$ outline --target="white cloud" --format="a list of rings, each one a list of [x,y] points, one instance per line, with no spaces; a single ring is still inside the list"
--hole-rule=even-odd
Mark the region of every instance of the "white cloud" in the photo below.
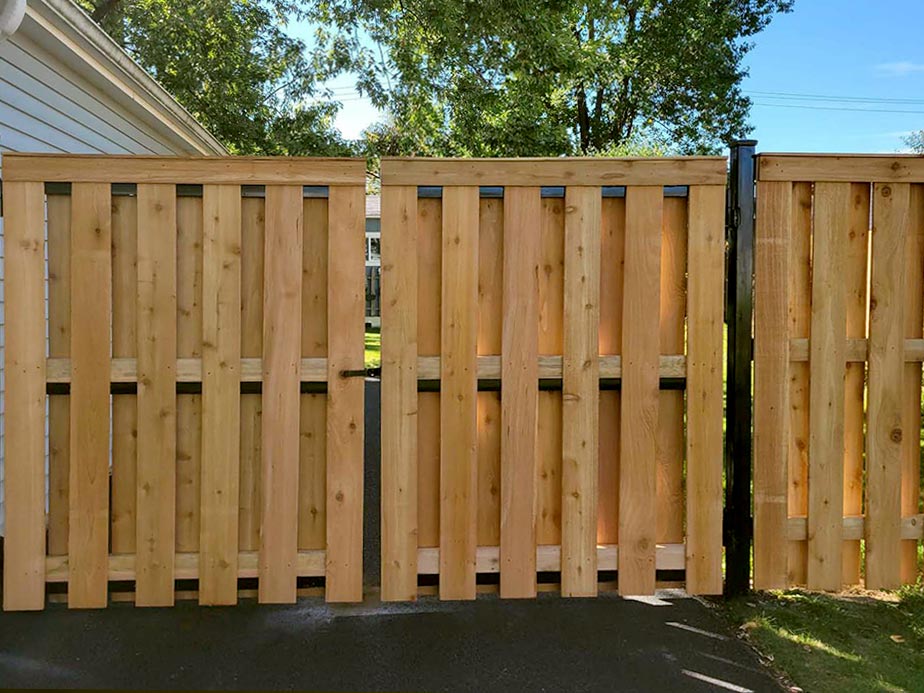
[[[916,63],[908,61],[900,61],[877,65],[877,70],[883,73],[895,76],[905,76],[917,73],[924,73],[924,63]]]

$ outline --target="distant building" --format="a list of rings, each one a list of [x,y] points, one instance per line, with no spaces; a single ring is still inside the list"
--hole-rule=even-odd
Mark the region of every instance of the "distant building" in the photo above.
[[[366,200],[366,297],[366,325],[373,327],[380,327],[381,318],[380,307],[380,283],[381,261],[380,253],[381,233],[381,200],[379,195],[367,195]]]

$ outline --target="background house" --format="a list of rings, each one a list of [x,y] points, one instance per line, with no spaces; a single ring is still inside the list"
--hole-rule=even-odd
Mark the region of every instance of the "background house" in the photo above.
[[[8,21],[0,30],[0,151],[29,152],[136,154],[211,155],[227,154],[226,148],[70,0],[28,0],[0,0],[0,17]],[[2,270],[0,264],[0,350],[4,344]],[[0,446],[3,434],[3,366],[0,358]],[[0,535],[3,527],[2,494],[3,466],[0,457]],[[0,211],[0,254],[2,258],[2,215]],[[0,182],[2,178],[2,159],[0,155]]]
[[[380,279],[381,265],[380,252],[381,230],[381,200],[379,195],[367,195],[366,200],[365,224],[366,240],[366,326],[378,328],[381,322],[380,303]]]

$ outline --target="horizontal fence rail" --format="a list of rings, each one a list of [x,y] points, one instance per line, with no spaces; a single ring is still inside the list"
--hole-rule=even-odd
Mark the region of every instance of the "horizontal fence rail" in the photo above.
[[[201,604],[233,604],[242,578],[256,578],[260,602],[294,602],[301,577],[323,578],[328,601],[362,600],[363,381],[345,373],[363,369],[365,164],[363,160],[59,156],[6,154],[3,158],[6,253],[6,400],[4,609],[42,609],[48,583],[65,583],[70,607],[105,607],[110,581],[132,581],[137,605],[172,605],[178,580],[196,580]],[[46,426],[48,443],[48,507],[45,499]]]
[[[502,597],[534,597],[540,573],[558,573],[563,596],[595,595],[602,576],[615,570],[622,594],[653,594],[658,576],[682,577],[691,593],[722,592],[722,346],[726,159],[704,157],[671,159],[550,159],[484,160],[384,159],[382,165],[382,597],[387,600],[415,600],[420,576],[438,575],[441,599],[472,599],[479,574],[498,573]]]
[[[891,589],[920,579],[919,548],[924,532],[921,497],[922,362],[924,347],[924,158],[906,156],[765,154],[758,157],[757,221],[755,263],[754,586],[764,590],[806,584],[810,589],[834,590],[863,581],[868,589]]]

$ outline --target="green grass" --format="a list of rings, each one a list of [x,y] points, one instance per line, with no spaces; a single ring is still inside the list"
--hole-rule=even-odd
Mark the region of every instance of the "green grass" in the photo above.
[[[381,335],[379,331],[367,331],[365,334],[365,368],[379,367],[381,364]]]
[[[910,693],[924,692],[924,587],[906,588],[896,594],[875,594],[865,593],[829,595],[796,591],[746,596],[724,602],[722,607],[735,628],[739,628],[774,668],[785,674],[807,693],[854,693],[906,691]]]

